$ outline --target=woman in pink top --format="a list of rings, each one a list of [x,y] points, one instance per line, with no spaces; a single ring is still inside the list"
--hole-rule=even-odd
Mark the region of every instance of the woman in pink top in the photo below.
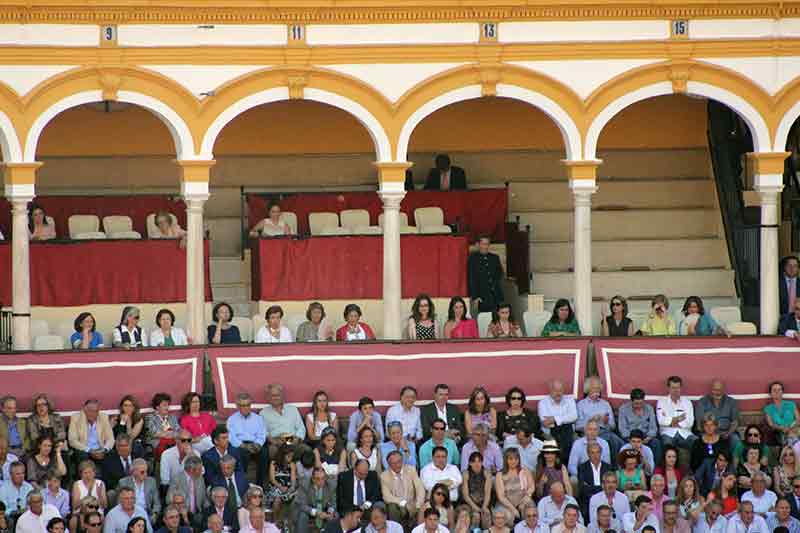
[[[200,455],[214,446],[210,436],[212,431],[216,428],[217,423],[211,415],[200,410],[201,404],[200,395],[195,392],[189,392],[183,398],[181,403],[183,412],[180,422],[181,427],[190,432],[192,436],[192,446]]]
[[[474,319],[467,318],[465,301],[460,297],[457,296],[450,299],[448,314],[448,320],[444,327],[444,338],[448,339],[455,338],[479,338],[477,323]]]

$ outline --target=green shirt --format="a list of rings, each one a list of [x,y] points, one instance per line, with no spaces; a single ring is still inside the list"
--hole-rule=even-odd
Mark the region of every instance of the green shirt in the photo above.
[[[565,323],[548,321],[543,328],[541,334],[542,337],[550,337],[552,332],[557,332],[568,333],[574,335],[580,335],[581,333],[577,320],[573,320]]]

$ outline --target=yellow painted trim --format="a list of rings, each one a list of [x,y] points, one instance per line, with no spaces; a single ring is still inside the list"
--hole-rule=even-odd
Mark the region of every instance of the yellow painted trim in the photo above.
[[[179,166],[180,172],[180,180],[183,182],[208,183],[210,180],[210,176],[211,168],[216,164],[216,160],[182,160],[174,162]]]
[[[40,162],[33,163],[4,163],[3,167],[5,184],[10,185],[34,185],[36,181],[36,171],[44,164]]]
[[[414,164],[406,162],[407,163],[373,163],[378,171],[379,183],[404,183],[405,180],[406,170],[410,168]]]
[[[565,166],[567,177],[569,180],[576,181],[580,181],[582,180],[594,182],[596,180],[598,167],[602,164],[602,160],[577,161],[563,160],[562,162]]]
[[[782,175],[784,172],[784,166],[785,160],[793,154],[790,152],[764,152],[752,153],[747,153],[747,163],[748,175],[752,176],[761,175]]]

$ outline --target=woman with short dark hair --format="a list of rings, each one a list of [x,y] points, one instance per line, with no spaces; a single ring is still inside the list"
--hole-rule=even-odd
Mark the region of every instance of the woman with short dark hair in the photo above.
[[[75,333],[70,336],[70,344],[75,349],[92,349],[104,347],[102,334],[96,331],[96,321],[92,314],[88,312],[82,312],[76,318],[74,322]]]
[[[570,336],[578,336],[581,334],[580,327],[577,321],[569,300],[563,298],[557,300],[553,308],[552,316],[542,329],[541,336],[544,337]]]
[[[313,302],[309,304],[306,314],[307,321],[300,324],[296,332],[296,342],[333,341],[334,335],[332,327],[329,322],[325,319],[326,315],[323,305],[318,302]]]
[[[266,324],[259,329],[255,337],[255,343],[288,343],[295,342],[289,329],[281,323],[284,313],[280,305],[274,305],[269,307],[265,313]]]
[[[524,428],[537,437],[541,439],[541,423],[537,414],[530,409],[524,407],[526,400],[526,396],[524,392],[520,387],[514,386],[506,393],[505,398],[507,409],[497,413],[497,437],[501,442],[512,436],[516,442],[516,434],[518,430]]]
[[[708,336],[724,334],[724,330],[716,322],[710,315],[706,313],[701,298],[697,296],[690,296],[686,300],[682,309],[683,318],[679,322],[678,329],[679,335],[696,336]]]
[[[289,235],[293,232],[290,227],[282,218],[281,207],[277,201],[271,200],[267,208],[268,217],[261,220],[250,230],[249,235],[254,238],[265,237],[269,237]]]
[[[159,392],[154,395],[151,402],[153,413],[149,414],[146,420],[146,429],[145,433],[149,439],[150,444],[154,451],[156,458],[160,457],[161,453],[169,447],[174,445],[177,432],[180,428],[178,419],[169,411],[171,400],[170,394]]]
[[[156,318],[156,328],[151,332],[150,339],[150,346],[163,346],[167,347],[184,346],[189,344],[189,340],[183,329],[175,326],[175,315],[171,310],[166,308],[158,311]]]
[[[201,411],[202,404],[200,395],[195,392],[190,392],[183,396],[181,404],[183,413],[180,419],[180,426],[188,431],[192,436],[192,446],[200,455],[214,446],[211,438],[211,434],[217,425],[216,420],[209,413]]]
[[[351,303],[346,306],[343,313],[346,324],[338,329],[336,335],[336,340],[342,342],[346,342],[362,340],[375,340],[375,334],[369,325],[361,321],[362,312],[360,308],[357,304]]]
[[[212,317],[214,324],[209,325],[207,329],[208,341],[211,344],[237,344],[241,343],[241,338],[239,330],[237,326],[231,323],[234,316],[233,308],[227,302],[220,302],[215,305],[212,311]]]

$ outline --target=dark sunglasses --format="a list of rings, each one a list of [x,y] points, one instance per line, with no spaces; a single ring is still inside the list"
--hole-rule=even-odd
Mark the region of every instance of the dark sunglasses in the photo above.
[[[751,432],[746,435],[749,437],[760,437],[760,433],[756,432]]]
[[[521,396],[515,396],[517,395],[509,397],[512,400],[518,400],[520,401],[524,398]]]
[[[87,523],[87,526],[90,527],[99,527],[103,524],[100,522],[90,522],[92,523]]]
[[[93,509],[95,510],[99,509],[99,505],[90,505],[92,504],[85,506],[89,509]]]
[[[191,442],[192,440],[191,438],[187,438],[185,439],[179,439],[180,442],[187,443]]]
[[[436,491],[438,492],[434,493],[435,495],[440,496],[444,496],[446,495],[442,492],[440,491]]]
[[[798,485],[793,485],[793,488],[798,489],[800,489],[800,484]]]

